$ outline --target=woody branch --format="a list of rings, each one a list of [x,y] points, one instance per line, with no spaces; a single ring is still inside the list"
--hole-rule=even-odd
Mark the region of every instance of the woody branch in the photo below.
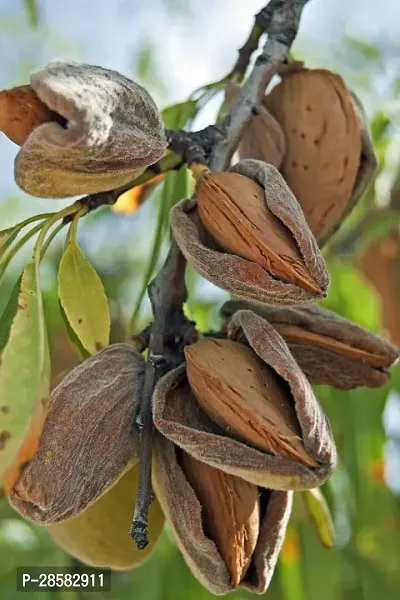
[[[147,531],[148,509],[154,497],[151,482],[151,454],[153,431],[151,408],[151,400],[154,388],[159,378],[176,364],[183,361],[183,347],[194,335],[193,325],[184,318],[182,305],[186,298],[186,289],[184,283],[185,261],[174,239],[169,254],[159,273],[149,286],[149,294],[152,304],[154,319],[149,332],[149,350],[145,374],[145,382],[141,405],[134,422],[141,432],[141,455],[139,485],[131,534],[138,548],[144,548],[148,542]],[[171,149],[186,162],[208,160],[211,170],[224,170],[228,167],[245,128],[257,108],[269,82],[286,60],[292,43],[297,33],[302,10],[308,0],[272,0],[256,17],[256,27],[262,26],[268,38],[251,72],[242,87],[238,98],[222,123],[202,131],[189,134],[182,132],[167,132]],[[248,60],[256,46],[254,42],[255,36],[250,35],[249,49],[240,49],[238,65],[244,73],[244,55]],[[232,73],[238,73],[238,67],[234,67]]]

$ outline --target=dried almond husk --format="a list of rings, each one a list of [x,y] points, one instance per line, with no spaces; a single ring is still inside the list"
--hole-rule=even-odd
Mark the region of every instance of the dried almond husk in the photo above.
[[[248,303],[231,301],[222,306],[221,313],[228,323],[235,311],[245,309],[251,310],[263,317],[276,329],[285,340],[293,356],[309,380],[316,384],[327,384],[333,387],[347,390],[361,386],[380,387],[390,379],[389,368],[398,358],[399,350],[387,340],[328,310],[318,306],[304,306],[296,308],[288,308],[262,307],[253,303]]]
[[[238,147],[238,151],[240,159],[250,158],[260,160],[273,165],[279,170],[285,153],[285,138],[281,126],[264,105],[260,105],[256,109],[245,129]],[[230,108],[236,100],[241,86],[229,81],[225,88],[225,101]]]
[[[365,188],[364,181],[371,179],[375,160],[365,125],[361,120],[358,106],[341,78],[328,70],[318,69],[300,69],[293,72],[284,73],[281,82],[263,99],[266,106],[282,127],[286,140],[286,153],[280,170],[300,204],[311,230],[322,245],[341,224]]]
[[[233,436],[248,442],[253,446],[273,455],[293,458],[310,467],[316,467],[318,463],[308,455],[302,442],[300,426],[294,409],[293,399],[287,384],[249,348],[238,342],[230,340],[207,338],[185,347],[186,368],[189,384],[200,406],[211,419]]]
[[[204,507],[183,469],[177,456],[178,449],[161,435],[156,435],[153,472],[153,482],[155,491],[167,520],[175,536],[179,547],[190,568],[201,584],[214,594],[225,594],[236,589],[231,571],[207,528],[206,519],[214,518],[210,513],[205,517]],[[262,593],[268,588],[283,541],[292,505],[292,492],[269,490],[259,490],[260,518],[258,537],[252,555],[250,564],[237,587],[248,589],[253,592]],[[243,507],[239,505],[241,496],[230,498],[224,511],[233,516],[230,507],[233,503],[238,514],[243,515]],[[221,528],[225,518],[219,515],[221,535],[227,535],[228,531]]]
[[[139,466],[137,465],[124,474],[109,490],[92,504],[77,515],[62,522],[48,525],[47,528],[55,542],[67,552],[85,564],[97,567],[124,570],[139,566],[152,552],[164,525],[164,517],[160,506],[157,500],[153,501],[149,509],[149,543],[144,550],[138,550],[129,533],[132,521],[134,499],[137,493],[139,472]]]
[[[130,182],[148,166],[160,159],[166,146],[163,123],[161,115],[149,93],[141,86],[115,71],[92,65],[61,61],[50,63],[30,76],[30,85],[41,101],[52,111],[61,116],[61,123],[52,121],[42,124],[34,129],[23,144],[15,160],[15,182],[26,192],[36,197],[57,198],[96,193],[117,188]]]
[[[329,283],[329,275],[316,242],[307,225],[298,203],[277,170],[273,166],[254,160],[246,160],[236,164],[226,176],[230,177],[235,173],[246,177],[244,190],[235,193],[235,205],[229,200],[229,188],[226,195],[218,188],[214,203],[211,197],[210,204],[215,227],[211,236],[201,221],[195,198],[181,201],[171,210],[170,219],[175,238],[183,254],[199,273],[216,285],[242,298],[268,304],[301,304],[325,297]],[[262,187],[264,191],[264,207],[258,203],[256,209],[246,208],[255,189],[258,193]],[[251,219],[243,215],[242,210],[252,211]],[[218,227],[219,217],[224,218],[224,227]],[[256,226],[260,220],[264,229],[260,232]],[[227,199],[229,209],[219,204]],[[221,251],[221,240],[223,245],[229,252]],[[219,245],[213,239],[217,234]]]
[[[179,462],[184,473],[195,493],[202,507],[204,530],[206,535],[214,541],[231,575],[233,587],[237,587],[243,579],[250,565],[258,539],[260,524],[260,511],[259,492],[257,486],[200,462],[183,451],[179,456]]]
[[[250,311],[236,312],[229,325],[229,334],[232,339],[248,345],[258,356],[286,384],[292,399],[292,410],[298,425],[298,433],[309,464],[291,452],[289,456],[281,452],[280,439],[274,450],[279,449],[279,456],[253,445],[253,432],[237,435],[233,427],[228,429],[218,418],[218,424],[206,414],[197,401],[189,383],[185,364],[168,373],[158,382],[153,395],[153,417],[156,428],[167,438],[176,444],[193,457],[209,465],[242,478],[261,487],[284,490],[299,490],[317,487],[330,476],[336,464],[336,452],[329,423],[314,395],[309,383],[292,356],[284,340],[263,318]],[[250,430],[259,417],[252,412],[247,412],[243,420],[251,418]],[[229,412],[222,407],[225,422]],[[247,372],[241,374],[246,382]],[[225,390],[221,385],[221,397]],[[293,432],[289,440],[292,446]]]
[[[10,503],[27,518],[42,524],[58,522],[79,514],[113,486],[118,479],[138,461],[138,435],[132,428],[132,414],[141,394],[144,375],[144,358],[128,344],[115,344],[104,349],[73,369],[52,392],[46,418],[35,457],[25,467],[10,493]]]

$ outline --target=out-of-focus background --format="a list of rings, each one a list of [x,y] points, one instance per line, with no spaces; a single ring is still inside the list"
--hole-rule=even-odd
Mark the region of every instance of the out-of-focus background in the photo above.
[[[197,88],[224,76],[230,69],[252,25],[254,14],[262,8],[264,0],[32,0],[0,0],[0,89],[26,83],[31,71],[52,59],[71,59],[115,69],[147,86],[161,108],[183,102]],[[313,0],[306,6],[293,52],[309,66],[335,69],[364,102],[370,121],[380,164],[377,181],[328,248],[327,258],[332,278],[331,293],[324,305],[376,332],[382,332],[400,346],[400,232],[400,41],[400,4],[395,0]],[[393,368],[391,385],[377,390],[361,389],[345,393],[321,386],[315,390],[331,420],[340,455],[340,467],[324,488],[336,526],[336,546],[329,551],[321,547],[300,498],[296,501],[285,544],[267,597],[273,600],[393,600],[400,595],[400,395],[400,372]],[[136,306],[135,326],[138,330],[150,320],[148,301],[138,304],[144,284],[164,255],[168,233],[160,208],[191,188],[184,173],[170,175],[140,208],[127,214],[103,209],[83,219],[79,227],[79,242],[102,278],[111,304],[113,341],[122,340]],[[30,595],[39,600],[65,597],[69,600],[88,598],[151,600],[204,600],[213,597],[195,581],[180,555],[167,528],[152,557],[139,569],[114,576],[112,593],[43,592]],[[13,600],[21,595],[14,590],[16,566],[69,565],[72,559],[55,547],[46,530],[20,519],[3,498],[0,502],[0,598]],[[50,249],[42,267],[44,299],[52,349],[53,375],[72,367],[81,359],[66,335],[57,302],[56,277],[63,239],[62,235]],[[13,161],[18,147],[0,134],[0,230],[35,213],[59,209],[69,202],[36,200],[22,193],[13,182]],[[188,309],[203,330],[218,326],[218,308],[228,296],[190,272],[187,279],[191,295]],[[29,254],[29,247],[14,260],[0,288],[0,311]],[[222,98],[218,95],[196,116],[190,127],[198,129],[214,121]],[[163,113],[170,127],[190,122],[189,104]],[[251,596],[237,592],[236,600]]]

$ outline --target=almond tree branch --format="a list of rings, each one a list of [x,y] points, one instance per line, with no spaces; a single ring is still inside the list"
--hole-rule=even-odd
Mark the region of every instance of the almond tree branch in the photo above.
[[[239,96],[221,125],[221,131],[225,134],[214,147],[211,155],[210,166],[212,170],[223,170],[227,168],[240,140],[246,125],[254,113],[254,107],[260,103],[268,83],[286,60],[291,46],[296,36],[302,11],[308,0],[272,0],[263,11],[269,15],[265,19],[268,25],[266,30],[268,37],[261,54],[259,55],[249,76],[242,86]]]
[[[176,243],[173,239],[166,261],[158,274],[149,285],[148,291],[153,311],[154,320],[147,332],[149,336],[149,350],[146,364],[144,385],[141,402],[136,413],[133,417],[133,425],[139,428],[141,438],[139,483],[131,535],[139,549],[143,549],[148,543],[148,509],[154,498],[151,482],[152,445],[153,437],[152,408],[152,397],[154,388],[158,381],[165,373],[181,364],[184,360],[184,346],[194,341],[196,334],[193,323],[187,320],[183,313],[182,307],[187,297],[187,292],[184,279],[186,261]]]
[[[149,340],[149,351],[146,365],[144,389],[140,405],[134,417],[134,423],[141,432],[140,467],[139,485],[131,534],[138,548],[142,550],[148,543],[148,509],[154,497],[151,482],[151,465],[153,432],[152,413],[152,398],[154,387],[161,376],[184,360],[184,346],[194,340],[196,335],[193,325],[184,317],[182,305],[186,298],[184,276],[186,262],[174,239],[168,255],[158,275],[150,284],[148,289],[154,316],[154,322],[143,337]],[[188,162],[205,162],[211,154],[210,165],[213,170],[222,170],[228,166],[241,135],[256,106],[260,102],[269,81],[286,59],[297,30],[302,9],[308,0],[272,0],[256,18],[256,26],[267,27],[268,39],[232,110],[222,123],[192,134],[183,132],[166,132],[169,147]],[[239,51],[239,60],[233,71],[241,74],[253,51],[258,30],[250,37],[245,50]]]

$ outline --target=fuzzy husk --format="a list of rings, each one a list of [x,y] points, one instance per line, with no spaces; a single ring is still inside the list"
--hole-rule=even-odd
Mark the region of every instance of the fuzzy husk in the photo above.
[[[291,232],[298,246],[306,268],[321,290],[320,294],[301,288],[295,284],[277,280],[258,264],[235,255],[221,251],[207,232],[199,219],[195,198],[183,200],[172,209],[170,215],[171,226],[176,240],[186,258],[201,275],[216,285],[241,298],[274,305],[289,305],[302,304],[320,299],[326,295],[329,284],[329,275],[316,241],[305,220],[299,205],[280,174],[273,166],[254,160],[243,160],[230,170],[251,178],[264,188],[266,204],[273,214],[277,216]]]
[[[108,347],[88,359],[72,370],[52,392],[48,412],[35,457],[25,468],[10,495],[10,503],[27,518],[42,524],[62,521],[78,514],[93,503],[112,486],[138,460],[138,434],[132,431],[132,412],[141,394],[144,375],[144,358],[129,344],[116,344]]]
[[[247,343],[265,363],[271,367],[289,385],[292,396],[305,450],[318,465],[314,468],[305,465],[292,458],[272,455],[254,448],[250,444],[231,438],[228,433],[211,421],[200,409],[187,380],[185,364],[163,376],[156,387],[153,398],[153,416],[155,425],[162,434],[197,459],[262,487],[283,490],[301,490],[319,486],[330,476],[337,463],[336,450],[329,423],[306,378],[298,366],[281,336],[263,319],[251,311],[239,311],[234,316],[229,326],[229,337]]]
[[[31,76],[30,85],[44,104],[67,121],[66,129],[56,122],[45,123],[35,128],[23,145],[15,160],[15,181],[25,192],[38,197],[57,198],[94,193],[113,189],[131,180],[149,165],[157,161],[161,156],[166,144],[161,116],[153,100],[145,89],[116,72],[92,65],[62,62],[53,62]]]
[[[290,308],[263,307],[254,303],[229,301],[220,310],[227,323],[237,310],[251,310],[258,314],[279,330],[282,325],[292,325],[311,333],[325,336],[352,349],[358,350],[368,355],[367,357],[358,357],[350,352],[346,353],[341,349],[329,349],[314,345],[308,339],[304,343],[287,341],[290,350],[297,363],[310,381],[315,384],[326,384],[336,388],[347,390],[361,386],[374,387],[382,386],[389,380],[390,376],[387,370],[399,357],[399,349],[385,339],[330,311],[318,306],[306,306]],[[282,329],[282,336],[285,340],[285,333]]]
[[[214,542],[205,535],[204,531],[201,506],[192,488],[178,463],[174,445],[161,436],[157,435],[155,445],[153,473],[154,488],[164,513],[175,535],[179,547],[189,567],[203,586],[216,595],[222,595],[234,590],[230,574]],[[259,535],[251,564],[238,588],[245,588],[257,593],[262,593],[268,588],[284,538],[287,524],[290,515],[292,502],[292,492],[265,490],[263,494],[267,504],[263,511]]]

